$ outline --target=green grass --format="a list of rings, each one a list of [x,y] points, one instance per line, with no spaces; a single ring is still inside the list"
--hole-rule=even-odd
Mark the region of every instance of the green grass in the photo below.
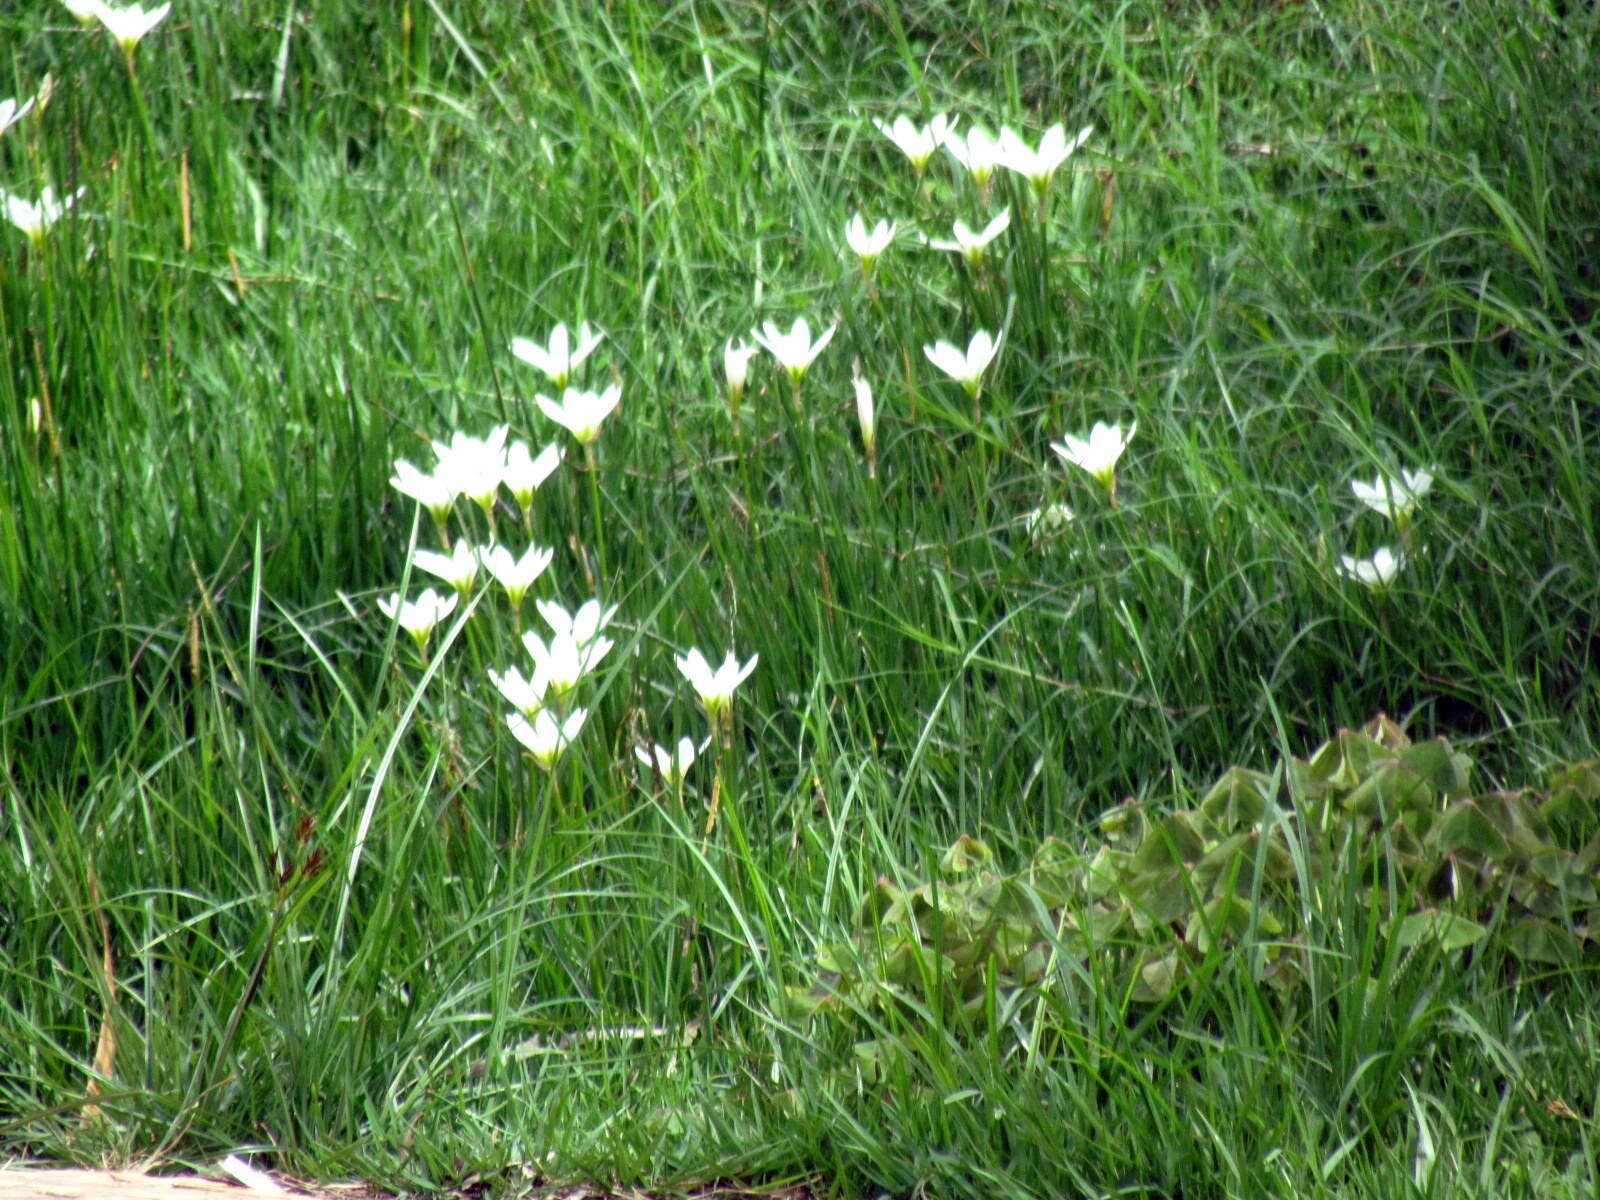
[[[880,1079],[854,1075],[849,1041],[796,1026],[782,1004],[876,878],[923,878],[957,834],[977,834],[1015,862],[1125,798],[1185,804],[1229,763],[1270,767],[1379,712],[1468,746],[1493,785],[1537,784],[1549,767],[1599,753],[1600,465],[1598,18],[1583,5],[1369,0],[1317,4],[848,2],[184,4],[139,47],[134,86],[113,43],[42,0],[0,13],[0,97],[57,85],[49,106],[0,137],[0,188],[87,190],[41,251],[0,230],[0,1154],[74,1160],[207,1162],[239,1149],[308,1177],[362,1176],[405,1190],[576,1177],[664,1186],[805,1178],[838,1195],[1575,1197],[1598,1191],[1593,972],[1532,979],[1442,953],[1390,958],[1352,887],[1331,886],[1314,1005],[1288,1021],[1242,963],[1226,961],[1155,1019],[1087,970],[976,1040],[930,1012],[876,1032],[899,1050]],[[607,332],[584,385],[623,384],[591,474],[576,446],[540,495],[534,531],[557,555],[536,596],[617,603],[616,648],[581,693],[591,722],[550,778],[509,737],[484,670],[521,661],[499,596],[487,595],[428,676],[376,607],[435,533],[386,482],[395,457],[428,463],[427,440],[507,422],[535,447],[566,438],[533,404],[544,382],[507,347],[586,318]],[[1057,177],[1042,230],[1004,170],[987,209],[941,152],[925,189],[869,119],[943,111],[1036,136],[1056,120],[1097,132]],[[704,730],[672,657],[692,645],[761,658],[739,695],[716,832],[703,837],[713,764],[695,767],[683,809],[639,776],[632,745]],[[1411,531],[1411,560],[1386,598],[1338,576],[1337,561],[1395,539],[1348,485],[1420,465],[1439,476]],[[787,379],[758,358],[734,438],[720,376],[724,341],[799,316],[840,327],[791,406]],[[1138,420],[1112,505],[1047,447],[1095,423]],[[978,416],[920,347],[1003,329]],[[916,243],[1011,203],[1014,222],[981,274]],[[841,235],[856,209],[902,222],[869,295]],[[880,477],[869,481],[853,421],[852,361],[877,391]],[[117,1036],[96,1119],[82,1111],[104,1022]],[[1060,500],[1078,519],[1035,540],[1023,514]]]

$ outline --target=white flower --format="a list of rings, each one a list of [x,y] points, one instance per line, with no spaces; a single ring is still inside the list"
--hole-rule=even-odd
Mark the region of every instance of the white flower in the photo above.
[[[417,549],[412,556],[413,565],[418,569],[433,575],[448,583],[459,593],[464,595],[470,592],[479,568],[478,551],[463,538],[457,541],[449,554]]]
[[[1429,491],[1434,481],[1433,475],[1427,470],[1401,470],[1401,478],[1396,480],[1381,474],[1370,483],[1357,480],[1351,482],[1352,492],[1359,501],[1375,511],[1391,518],[1402,530],[1408,525],[1418,503]]]
[[[504,475],[505,457],[504,446],[509,426],[501,425],[493,428],[488,438],[479,439],[456,431],[448,443],[435,442],[433,447],[437,460],[434,476],[458,494],[468,496],[488,512]]]
[[[1080,467],[1096,478],[1109,491],[1114,490],[1114,473],[1117,462],[1136,431],[1137,421],[1124,434],[1121,427],[1097,422],[1086,440],[1067,435],[1063,443],[1051,443],[1051,448],[1066,462]]]
[[[415,639],[419,647],[424,645],[431,631],[456,608],[457,595],[440,595],[430,588],[423,591],[415,601],[406,601],[399,592],[378,599],[378,607],[386,616],[395,621]]]
[[[953,240],[948,241],[923,238],[925,244],[934,249],[961,253],[971,265],[975,265],[983,259],[986,246],[1008,228],[1010,223],[1009,208],[1005,208],[980,231],[975,234],[962,220],[956,220],[953,225]]]
[[[730,339],[724,346],[723,361],[728,394],[736,404],[742,397],[746,386],[750,361],[757,352],[757,347],[735,343]]]
[[[577,610],[570,612],[554,601],[540,600],[535,604],[540,614],[556,636],[570,638],[582,644],[594,640],[599,633],[604,630],[617,610],[617,605],[603,610],[598,599],[592,599],[583,603]]]
[[[845,228],[846,243],[861,261],[863,272],[870,276],[878,258],[893,240],[897,227],[895,223],[881,220],[869,231],[862,215],[858,212],[851,217]]]
[[[579,326],[576,347],[573,343],[565,323],[558,324],[552,332],[547,345],[540,345],[527,338],[517,337],[512,340],[511,349],[518,358],[544,373],[557,388],[565,388],[573,371],[593,352],[605,335],[592,329],[586,320]]]
[[[635,746],[635,753],[640,762],[660,776],[669,787],[677,788],[697,758],[697,747],[692,739],[686,736],[680,738],[675,753],[656,742]]]
[[[422,504],[441,525],[446,521],[457,494],[448,482],[434,474],[425,474],[407,460],[396,460],[394,464],[396,474],[388,481],[396,490]]]
[[[597,666],[614,645],[611,639],[602,636],[587,640],[579,640],[568,634],[554,633],[547,643],[532,630],[523,635],[523,645],[534,662],[536,674],[559,696],[568,692],[587,674]]]
[[[786,370],[793,382],[797,385],[815,359],[831,340],[837,329],[837,324],[832,325],[814,343],[811,338],[810,327],[805,318],[797,318],[787,335],[771,321],[764,322],[761,332],[752,332],[753,339],[769,351]]]
[[[622,385],[613,382],[604,392],[582,391],[570,387],[565,389],[560,403],[542,395],[536,397],[537,405],[547,417],[566,428],[585,446],[592,444],[599,436],[601,423],[619,404]]]
[[[949,342],[943,341],[924,346],[925,355],[930,362],[965,387],[968,393],[975,396],[979,389],[982,375],[996,354],[1000,341],[983,329],[974,333],[965,352]]]
[[[523,643],[539,671],[559,695],[568,691],[586,674],[597,666],[615,644],[601,634],[616,610],[616,606],[602,610],[598,599],[591,599],[571,613],[555,601],[541,600],[537,602],[538,612],[553,631],[548,643],[531,631],[523,635]]]
[[[142,38],[165,19],[171,8],[170,2],[146,13],[138,3],[117,7],[102,2],[94,5],[92,12],[113,36],[126,53],[131,53]]]
[[[87,25],[99,18],[103,7],[102,0],[61,0],[62,4],[80,24]]]
[[[1030,536],[1035,537],[1062,530],[1075,519],[1075,514],[1071,508],[1063,503],[1054,502],[1041,508],[1033,509],[1024,515]]]
[[[974,181],[981,188],[987,184],[995,168],[1001,161],[1000,144],[982,126],[973,126],[964,138],[953,131],[947,131],[941,142],[947,152],[970,173]]]
[[[518,606],[531,586],[549,566],[553,558],[553,549],[530,545],[520,558],[514,558],[509,550],[501,545],[493,545],[480,554],[482,564],[503,588],[513,607]]]
[[[1002,129],[999,140],[1000,162],[1007,168],[1029,179],[1035,188],[1042,192],[1048,185],[1053,174],[1066,159],[1084,144],[1093,131],[1093,126],[1085,126],[1069,144],[1063,125],[1059,123],[1046,130],[1037,150],[1030,148],[1017,133],[1008,128]]]
[[[502,469],[502,480],[512,493],[520,509],[526,514],[532,504],[534,494],[563,461],[564,449],[553,443],[546,446],[537,457],[533,457],[526,443],[518,440],[507,448]]]
[[[753,655],[749,661],[741,667],[731,649],[722,665],[713,670],[698,648],[693,648],[685,655],[675,657],[680,671],[695,690],[710,715],[716,717],[730,708],[733,691],[751,674],[757,664],[759,655]]]
[[[903,114],[896,117],[891,125],[875,118],[873,124],[907,156],[919,176],[923,174],[929,161],[937,148],[953,130],[953,123],[942,113],[933,117],[927,126],[919,127]]]
[[[870,455],[875,447],[876,436],[875,403],[870,382],[857,374],[853,379],[857,414],[864,445]]]
[[[519,712],[507,714],[505,719],[507,728],[523,744],[542,767],[549,769],[567,746],[579,735],[588,715],[588,710],[576,707],[562,720],[557,720],[547,708],[542,708],[530,719]]]
[[[1375,590],[1382,590],[1389,586],[1405,563],[1405,556],[1387,546],[1379,547],[1370,559],[1358,560],[1348,555],[1341,555],[1340,562],[1341,573]]]
[[[6,215],[10,222],[26,234],[35,245],[41,245],[48,229],[62,217],[84,193],[85,189],[80,187],[76,192],[58,199],[49,185],[42,189],[38,202],[31,202],[1,190],[0,197],[4,198]]]
[[[18,101],[14,99],[7,99],[0,102],[0,134],[2,134],[14,124],[19,121],[34,107],[37,97],[33,97],[19,107]]]
[[[536,670],[531,680],[524,677],[515,666],[503,673],[489,670],[488,675],[491,681],[509,703],[525,716],[533,716],[543,707],[547,682]]]

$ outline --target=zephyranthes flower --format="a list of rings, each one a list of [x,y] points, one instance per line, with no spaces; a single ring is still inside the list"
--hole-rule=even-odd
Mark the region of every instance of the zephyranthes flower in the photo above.
[[[488,675],[491,681],[505,698],[524,716],[531,717],[542,708],[547,685],[547,681],[536,671],[531,679],[525,678],[515,666],[503,673],[489,670]]]
[[[513,608],[519,606],[530,587],[548,567],[553,558],[553,550],[532,545],[518,558],[514,558],[510,550],[501,545],[493,545],[481,553],[482,564],[503,588]]]
[[[1428,470],[1402,470],[1399,480],[1380,475],[1370,483],[1357,480],[1351,482],[1352,491],[1356,498],[1371,509],[1391,518],[1398,529],[1404,531],[1409,525],[1418,503],[1430,490],[1435,478]]]
[[[617,610],[617,605],[603,610],[597,598],[582,603],[577,610],[570,612],[557,602],[544,600],[538,601],[536,606],[541,616],[556,635],[570,638],[580,643],[586,643],[596,638],[606,627]]]
[[[1066,528],[1075,518],[1073,510],[1062,502],[1054,502],[1039,508],[1031,510],[1024,515],[1030,536],[1036,538],[1045,534],[1058,532]]]
[[[451,484],[437,475],[424,473],[407,460],[396,460],[394,464],[395,474],[388,482],[398,491],[422,504],[442,528],[447,520],[457,494]]]
[[[517,337],[512,340],[511,349],[518,358],[543,372],[556,388],[565,388],[573,372],[599,344],[604,335],[590,327],[586,321],[579,326],[577,344],[573,344],[565,323],[558,324],[552,332],[547,345],[540,345],[527,338]]]
[[[735,405],[742,399],[747,382],[750,361],[757,351],[757,347],[734,343],[731,339],[725,343],[723,360],[727,390],[731,402]]]
[[[1083,145],[1093,131],[1093,126],[1085,126],[1069,143],[1062,124],[1058,123],[1045,131],[1037,150],[1028,146],[1017,133],[1008,128],[1002,129],[999,140],[999,152],[1002,165],[1030,180],[1036,191],[1042,195],[1048,188],[1053,174],[1068,157]]]
[[[1124,434],[1121,427],[1097,422],[1086,440],[1067,435],[1062,443],[1051,443],[1051,448],[1066,462],[1078,466],[1096,478],[1109,494],[1114,494],[1116,464],[1137,429],[1137,421]]]
[[[142,38],[165,19],[171,8],[170,2],[148,12],[136,3],[118,7],[102,2],[94,6],[91,14],[98,18],[119,44],[125,53],[130,56]]]
[[[701,652],[693,647],[687,654],[676,658],[677,667],[694,689],[714,722],[730,708],[733,691],[751,674],[757,664],[760,655],[755,655],[742,667],[731,650],[720,667],[713,670]]]
[[[697,758],[697,748],[692,738],[680,737],[675,754],[660,744],[653,742],[635,747],[636,757],[648,768],[653,770],[670,787],[677,789]]]
[[[460,594],[464,596],[470,592],[475,581],[479,566],[478,551],[463,538],[456,542],[451,552],[446,554],[420,549],[413,552],[412,560],[415,567],[447,582]]]
[[[20,105],[16,99],[7,99],[0,102],[0,134],[2,134],[14,124],[19,121],[34,107],[37,97],[32,97],[24,104]]]
[[[579,734],[588,716],[588,710],[576,707],[560,721],[546,708],[540,708],[531,720],[519,712],[508,713],[505,719],[507,728],[529,751],[539,765],[548,770],[564,750]]]
[[[535,493],[562,462],[564,450],[554,443],[547,445],[536,458],[532,456],[526,443],[519,440],[507,447],[502,473],[502,480],[511,492],[525,517],[531,507]]]
[[[878,130],[895,143],[911,162],[919,178],[923,175],[933,154],[953,127],[946,115],[942,113],[933,117],[927,126],[919,127],[904,115],[897,116],[891,125],[874,118],[874,124]]]
[[[433,475],[457,494],[470,497],[489,515],[504,473],[505,459],[504,446],[509,426],[501,425],[493,428],[487,438],[480,439],[456,431],[448,443],[435,442],[433,446],[438,461]]]
[[[960,252],[970,265],[976,266],[984,259],[986,246],[1009,227],[1010,213],[1008,208],[1003,210],[980,231],[975,234],[962,220],[956,220],[953,225],[953,240],[948,241],[923,238],[925,244],[933,249]]]
[[[616,608],[601,610],[598,600],[590,600],[571,613],[555,601],[537,601],[537,610],[553,631],[548,643],[531,631],[523,635],[524,646],[534,660],[537,670],[558,696],[563,695],[600,662],[615,644],[601,634]]]
[[[853,378],[857,414],[864,448],[868,459],[868,478],[875,478],[876,446],[876,418],[874,397],[870,383],[857,372]]]
[[[523,645],[534,662],[536,675],[545,680],[558,698],[570,691],[582,678],[596,667],[614,645],[611,639],[601,636],[582,642],[567,634],[555,633],[547,642],[532,631],[523,634]]]
[[[787,335],[771,321],[764,322],[761,332],[752,333],[754,340],[767,349],[787,372],[796,388],[811,364],[833,337],[837,329],[837,324],[832,325],[816,341],[812,341],[809,325],[805,318],[797,318]]]
[[[1348,555],[1340,555],[1340,572],[1376,591],[1383,591],[1391,584],[1399,571],[1405,564],[1405,556],[1386,546],[1378,548],[1369,559],[1358,560]]]
[[[4,200],[6,215],[10,222],[25,233],[36,247],[42,246],[47,232],[83,194],[85,189],[80,187],[76,192],[58,199],[50,186],[44,186],[37,202],[26,201],[17,196],[1,191],[0,195]]]
[[[862,216],[859,212],[850,218],[845,227],[845,237],[850,248],[859,258],[864,276],[870,280],[877,260],[892,241],[896,231],[896,223],[881,220],[869,231]]]
[[[406,601],[399,592],[378,599],[378,606],[383,613],[411,634],[419,649],[423,649],[433,629],[456,608],[457,595],[442,596],[430,588],[423,591],[415,601]]]
[[[560,403],[543,395],[536,396],[536,401],[542,412],[552,420],[568,429],[583,446],[590,446],[598,439],[602,421],[618,406],[622,390],[619,383],[612,383],[604,392],[582,391],[570,387],[565,389]]]
[[[61,0],[62,4],[81,25],[88,25],[98,18],[103,7],[102,0]]]
[[[947,132],[943,139],[944,148],[959,164],[967,170],[980,188],[986,188],[994,170],[1001,160],[1000,146],[996,139],[980,126],[973,126],[964,137],[952,131]]]
[[[981,377],[997,351],[1000,341],[984,330],[978,330],[973,335],[965,352],[952,344],[942,340],[932,345],[924,345],[924,352],[928,360],[952,378],[963,385],[970,396],[976,397],[981,387]]]

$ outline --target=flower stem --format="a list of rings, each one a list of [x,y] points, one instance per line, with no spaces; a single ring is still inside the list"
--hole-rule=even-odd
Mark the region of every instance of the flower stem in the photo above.
[[[594,534],[597,582],[602,581],[607,577],[606,562],[606,552],[602,514],[597,458],[593,442],[588,442],[584,446],[589,483]]]

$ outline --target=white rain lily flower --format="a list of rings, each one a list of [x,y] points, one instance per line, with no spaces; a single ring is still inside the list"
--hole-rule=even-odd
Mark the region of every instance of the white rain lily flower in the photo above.
[[[1057,123],[1046,130],[1036,150],[1028,146],[1018,134],[1009,128],[1002,129],[999,140],[1000,163],[1009,169],[1027,178],[1041,194],[1047,189],[1053,175],[1063,162],[1082,146],[1093,133],[1093,126],[1085,126],[1069,143],[1063,124]]]
[[[487,673],[491,681],[506,700],[510,703],[525,717],[531,717],[542,709],[547,686],[547,682],[536,669],[532,679],[525,678],[515,666],[502,673],[491,669]]]
[[[918,126],[903,114],[896,117],[891,125],[875,118],[873,123],[882,134],[890,139],[909,158],[919,178],[923,175],[931,158],[939,146],[953,130],[953,124],[945,113],[935,115],[926,126]]]
[[[924,345],[924,353],[930,362],[962,385],[970,395],[976,396],[981,386],[981,378],[998,350],[999,340],[984,330],[978,330],[973,335],[965,352],[949,342],[939,341],[932,345]]]
[[[685,655],[676,657],[676,663],[680,671],[695,690],[713,720],[730,710],[733,691],[752,673],[760,656],[755,654],[742,667],[731,649],[722,665],[713,670],[698,648],[693,648]]]
[[[455,609],[458,598],[455,594],[441,595],[430,588],[425,590],[413,601],[406,601],[399,592],[378,599],[378,607],[386,616],[395,621],[412,636],[420,649],[424,646],[433,629]]]
[[[592,445],[599,437],[601,423],[619,405],[621,394],[621,383],[613,383],[602,392],[582,391],[572,388],[566,388],[559,403],[543,395],[536,396],[536,401],[542,412],[550,419],[568,429],[583,446]]]
[[[1403,470],[1398,480],[1380,474],[1370,484],[1356,479],[1351,482],[1352,492],[1359,501],[1375,511],[1392,519],[1397,527],[1403,530],[1408,526],[1419,501],[1429,492],[1434,481],[1432,473],[1426,470]]]
[[[925,244],[934,249],[961,253],[970,265],[975,266],[983,260],[987,246],[1010,226],[1010,208],[1005,208],[980,231],[975,234],[962,220],[956,220],[952,226],[953,240],[948,241],[923,238]]]
[[[973,126],[964,137],[952,131],[947,131],[941,142],[948,154],[969,172],[976,184],[981,188],[986,187],[996,166],[1001,162],[1000,143],[981,126]]]
[[[87,190],[81,187],[75,192],[58,199],[50,186],[44,186],[37,202],[31,202],[1,190],[6,214],[11,223],[27,235],[35,246],[41,246],[48,231],[75,203]]]
[[[549,770],[568,745],[579,735],[588,715],[588,710],[576,707],[560,721],[546,708],[538,711],[531,720],[519,712],[507,714],[505,720],[507,728],[528,750],[541,767]]]
[[[1066,528],[1075,518],[1075,513],[1069,506],[1060,502],[1054,502],[1045,506],[1031,510],[1024,515],[1030,537],[1036,538],[1046,534],[1058,532]]]
[[[565,323],[558,324],[551,333],[548,343],[543,346],[527,338],[517,337],[511,341],[512,352],[520,359],[544,373],[556,388],[565,388],[573,372],[592,352],[604,337],[603,333],[595,330],[585,321],[579,327],[575,346]]]
[[[1062,443],[1051,443],[1051,448],[1065,462],[1078,466],[1093,476],[1109,493],[1114,492],[1116,464],[1137,429],[1137,421],[1124,433],[1120,426],[1097,422],[1086,440],[1067,435]]]
[[[796,319],[787,335],[771,321],[764,322],[761,332],[752,332],[753,339],[769,351],[788,373],[796,387],[814,360],[833,338],[838,326],[834,323],[813,343],[807,319],[802,317]]]
[[[853,379],[857,415],[863,442],[870,456],[873,453],[876,441],[876,415],[874,395],[869,381],[857,374]]]
[[[37,95],[19,106],[19,102],[13,98],[0,101],[0,134],[2,134],[14,124],[21,120],[35,106]]]
[[[127,54],[131,54],[142,38],[163,21],[171,10],[171,3],[166,3],[147,12],[138,3],[119,7],[101,2],[94,6],[92,15],[100,20]]]
[[[570,612],[555,601],[539,600],[536,605],[541,616],[556,636],[570,638],[581,644],[594,640],[598,634],[604,630],[617,610],[616,604],[603,610],[597,598],[582,603],[577,610]]]
[[[496,580],[505,592],[513,608],[519,606],[530,587],[545,571],[553,559],[553,549],[530,545],[519,558],[514,558],[510,550],[499,544],[489,547],[480,554],[482,565]]]
[[[426,550],[415,550],[412,556],[413,565],[418,569],[433,575],[450,584],[459,594],[469,594],[476,579],[479,567],[479,552],[464,539],[456,542],[449,554]]]
[[[647,768],[653,770],[669,787],[676,788],[681,784],[697,757],[698,749],[692,738],[685,736],[679,739],[675,753],[658,743],[653,742],[635,746],[635,755]]]
[[[877,260],[893,240],[897,229],[896,223],[880,220],[869,232],[862,215],[858,212],[852,216],[845,226],[845,238],[850,249],[858,256],[864,274],[870,278]]]
[[[1382,546],[1368,559],[1358,560],[1348,555],[1341,555],[1339,564],[1341,573],[1376,591],[1384,590],[1390,585],[1406,561],[1404,554],[1395,551],[1387,546]]]
[[[422,472],[407,460],[394,460],[395,475],[388,481],[396,490],[420,503],[430,511],[436,522],[442,526],[447,520],[457,494],[450,483],[436,475]]]
[[[534,662],[536,675],[544,680],[558,697],[566,694],[586,675],[598,666],[614,645],[611,639],[602,636],[581,641],[565,633],[554,633],[547,643],[532,630],[523,635],[523,645]]]
[[[535,493],[563,461],[565,450],[554,443],[545,446],[537,457],[532,456],[527,444],[519,439],[507,448],[502,469],[502,480],[513,495],[520,509],[526,514],[531,507]]]
[[[492,507],[499,486],[503,478],[505,465],[505,443],[509,426],[495,426],[487,438],[480,439],[456,431],[448,443],[435,442],[433,447],[437,460],[434,475],[459,495],[465,495],[480,505],[487,513]]]
[[[61,0],[62,4],[75,19],[82,25],[87,25],[98,19],[104,6],[101,0]]]
[[[736,406],[743,397],[748,378],[749,364],[759,348],[741,343],[736,344],[731,339],[724,345],[723,362],[728,394],[731,402]]]

